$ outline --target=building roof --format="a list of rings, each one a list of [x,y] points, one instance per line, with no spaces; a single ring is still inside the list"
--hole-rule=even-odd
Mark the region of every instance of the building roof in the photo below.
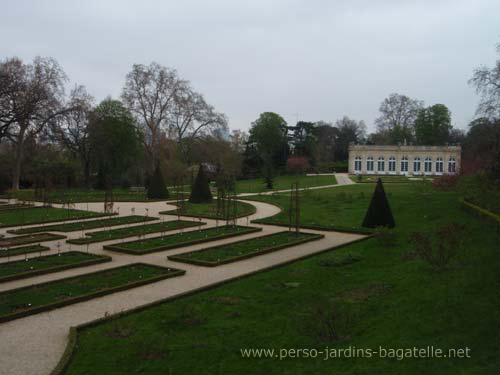
[[[360,145],[350,144],[349,147],[349,151],[401,151],[405,152],[424,151],[438,151],[443,152],[447,151],[452,152],[461,152],[461,145],[428,146],[424,145]]]

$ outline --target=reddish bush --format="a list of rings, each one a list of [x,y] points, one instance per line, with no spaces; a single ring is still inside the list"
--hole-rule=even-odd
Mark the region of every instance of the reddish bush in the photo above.
[[[433,187],[439,189],[444,190],[448,190],[452,188],[457,184],[459,177],[458,175],[444,175],[433,179],[432,183]]]
[[[310,164],[307,158],[306,157],[294,156],[293,156],[288,158],[287,163],[287,171],[291,173],[297,174],[304,173],[310,169]]]

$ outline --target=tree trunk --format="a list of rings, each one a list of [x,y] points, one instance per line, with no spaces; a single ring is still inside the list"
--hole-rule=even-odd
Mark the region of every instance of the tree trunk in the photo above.
[[[88,160],[83,160],[84,170],[84,184],[86,188],[90,189],[90,161]]]
[[[15,161],[13,174],[12,185],[12,190],[19,190],[19,185],[21,173],[21,168],[24,151],[24,139],[25,127],[21,127],[20,131],[17,137],[17,141],[15,145],[16,146],[15,155]]]

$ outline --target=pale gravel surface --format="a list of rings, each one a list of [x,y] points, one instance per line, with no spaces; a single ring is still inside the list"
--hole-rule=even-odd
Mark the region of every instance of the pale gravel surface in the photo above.
[[[311,232],[324,234],[326,238],[245,260],[213,268],[208,268],[169,261],[166,256],[260,236],[285,230],[277,226],[250,224],[252,226],[264,228],[259,232],[232,238],[139,256],[106,251],[102,249],[103,244],[121,242],[116,240],[88,245],[91,253],[112,255],[112,262],[54,273],[11,282],[0,283],[0,291],[91,272],[136,262],[141,262],[187,270],[186,275],[153,283],[84,302],[0,324],[0,375],[40,375],[49,374],[59,360],[66,346],[69,328],[102,317],[107,313],[112,314],[213,284],[267,268],[361,238],[362,235],[344,233],[307,230]],[[122,216],[131,214],[131,208],[136,207],[135,214],[145,214],[148,207],[150,216],[158,216],[158,212],[175,207],[164,202],[145,203],[127,202],[114,203]],[[262,202],[248,202],[256,206],[257,211],[249,220],[271,216],[279,212],[279,208]],[[53,249],[43,255],[57,253],[56,246],[60,242],[62,252],[70,249],[70,245],[62,241],[53,241],[45,243]],[[339,186],[353,183],[346,174],[336,174],[338,184],[329,187]],[[89,203],[87,207],[91,210],[102,211],[103,203]],[[78,238],[83,234],[79,231],[67,233],[68,238]],[[214,220],[203,219],[207,224],[203,228],[216,226]],[[71,245],[71,249],[86,251],[87,247]],[[247,226],[247,218],[239,218],[238,224]],[[167,220],[175,220],[177,216],[161,215]],[[77,204],[75,208],[86,209],[87,203]],[[158,232],[144,236],[147,238],[157,236]],[[10,259],[23,259],[22,255]],[[2,229],[0,234],[6,234],[6,229]],[[183,218],[189,221],[193,218]],[[198,229],[190,228],[184,231]],[[309,189],[327,188],[316,187]]]

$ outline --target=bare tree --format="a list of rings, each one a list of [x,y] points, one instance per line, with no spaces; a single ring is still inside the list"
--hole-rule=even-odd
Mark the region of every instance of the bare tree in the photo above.
[[[127,74],[124,88],[122,94],[122,99],[135,118],[137,122],[143,128],[144,136],[144,144],[151,160],[151,166],[154,166],[156,157],[160,133],[167,130],[169,125],[168,120],[171,107],[178,90],[183,89],[187,86],[187,83],[179,78],[176,71],[162,66],[154,62],[147,66],[140,64],[134,64],[131,72]]]
[[[174,99],[169,122],[170,135],[174,137],[179,144],[184,161],[189,163],[189,152],[190,144],[198,137],[207,134],[216,130],[227,130],[227,119],[225,115],[216,111],[213,106],[209,105],[201,94],[194,92],[188,85],[181,90],[178,90]]]
[[[490,69],[484,65],[476,69],[475,70],[473,76],[469,81],[469,83],[476,87],[476,93],[480,94],[481,98],[479,105],[476,112],[477,115],[486,117],[491,119],[496,118],[500,118],[500,58],[496,62],[494,67]],[[497,46],[497,50],[500,54],[500,42]]]
[[[83,170],[85,186],[90,187],[91,160],[91,145],[89,141],[89,116],[93,106],[94,98],[88,94],[84,86],[77,86],[71,91],[69,103],[70,110],[60,117],[58,123],[52,127],[52,132],[61,143],[77,157],[79,157]]]
[[[31,64],[25,64],[18,58],[6,59],[1,70],[5,73],[2,79],[8,86],[6,97],[1,100],[2,131],[15,147],[15,161],[12,184],[12,189],[18,189],[24,152],[25,141],[30,138],[35,138],[52,122],[56,121],[57,117],[63,114],[67,110],[62,106],[64,95],[64,83],[67,79],[65,74],[56,61],[51,58],[36,57]]]
[[[392,142],[400,142],[405,139],[409,141],[413,139],[414,135],[414,126],[419,110],[423,108],[423,102],[415,99],[412,99],[404,95],[393,93],[381,103],[379,110],[381,112],[381,116],[375,120],[378,132],[383,133],[387,133],[388,132],[392,134]]]

